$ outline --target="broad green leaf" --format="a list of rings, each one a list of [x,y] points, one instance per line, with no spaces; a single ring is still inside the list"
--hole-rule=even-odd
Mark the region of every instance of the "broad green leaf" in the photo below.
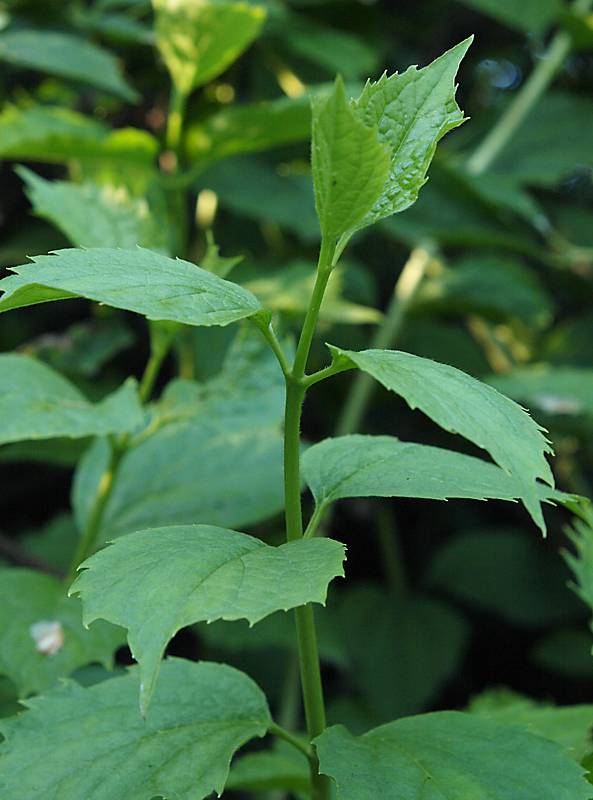
[[[323,507],[339,499],[357,497],[410,497],[441,500],[450,498],[522,500],[523,485],[515,477],[489,462],[442,448],[402,441],[390,436],[349,435],[325,440],[307,449],[303,456],[303,475],[313,494],[317,505]],[[560,499],[560,493],[543,485],[538,485],[538,496],[542,499]]]
[[[284,400],[284,379],[276,361],[259,332],[241,328],[228,353],[222,371],[209,381],[200,384],[190,381],[172,381],[153,410],[153,418],[148,430],[140,434],[134,448],[124,456],[118,471],[118,479],[105,509],[100,537],[101,541],[148,527],[206,522],[224,527],[247,527],[283,510],[282,459],[283,442],[281,428]],[[79,528],[83,529],[101,477],[110,456],[106,442],[97,442],[85,456],[75,476],[73,502]]]
[[[260,304],[253,295],[235,284],[225,281],[187,261],[172,258],[141,248],[130,250],[105,248],[59,250],[50,255],[33,257],[32,263],[10,268],[16,274],[0,281],[0,290],[5,291],[0,300],[0,312],[57,299],[67,299],[78,296],[118,308],[133,311],[155,320],[165,320],[193,325],[224,325],[263,312]]]
[[[520,182],[540,187],[552,187],[567,175],[584,167],[589,170],[593,165],[593,161],[587,127],[581,121],[591,119],[593,114],[593,101],[590,97],[566,92],[550,92],[542,98],[491,166],[492,173],[510,175]],[[564,145],[570,140],[570,148]]]
[[[244,281],[243,285],[255,294],[267,309],[292,316],[296,315],[304,317],[307,311],[316,276],[316,264],[301,260],[287,263],[273,272],[268,269],[258,277]],[[352,324],[371,324],[380,322],[382,315],[378,310],[346,300],[342,295],[342,288],[344,281],[344,271],[337,266],[330,276],[319,315],[320,322]]]
[[[388,389],[402,396],[413,410],[418,408],[444,429],[461,435],[488,452],[499,466],[510,475],[521,492],[521,500],[540,529],[546,531],[540,505],[541,499],[538,478],[553,486],[554,478],[545,457],[552,450],[541,429],[521,407],[491,387],[450,366],[402,352],[385,350],[347,351],[331,347],[334,362],[345,369],[357,367],[368,373]]]
[[[341,591],[335,603],[331,599],[323,615],[329,615],[338,630],[349,661],[347,675],[363,700],[365,709],[374,724],[424,710],[455,672],[463,657],[468,643],[469,627],[460,613],[446,603],[425,594],[398,595],[376,585],[359,584],[353,588]]]
[[[7,676],[17,688],[20,696],[43,691],[54,685],[60,678],[89,663],[99,662],[111,668],[115,650],[125,642],[122,630],[100,621],[87,630],[82,625],[82,610],[80,600],[66,597],[64,584],[56,578],[26,568],[0,569],[0,674]],[[40,626],[44,624],[52,626],[46,630]]]
[[[0,59],[20,67],[36,70],[90,85],[101,90],[117,95],[125,100],[133,102],[139,99],[137,92],[126,82],[121,73],[116,58],[107,51],[74,35],[46,30],[42,31],[21,29],[5,31],[0,34]]]
[[[201,184],[215,192],[222,207],[260,224],[276,223],[284,229],[296,234],[304,243],[316,243],[319,239],[319,225],[316,217],[313,193],[309,176],[298,173],[282,174],[271,164],[261,158],[249,157],[236,157],[214,165],[201,178]]]
[[[155,26],[156,42],[178,91],[183,95],[187,95],[194,89],[214,79],[232,64],[259,34],[265,18],[264,7],[245,2],[229,0],[153,0],[156,17]]]
[[[583,779],[583,769],[566,756],[562,747],[525,731],[519,727],[502,725],[486,719],[456,712],[441,712],[403,719],[382,726],[356,738],[341,726],[331,727],[315,740],[322,773],[329,775],[336,781],[338,800],[416,800],[426,797],[453,800],[529,800],[590,800],[590,785]]]
[[[79,247],[110,247],[131,249],[138,245],[166,253],[168,245],[167,233],[152,215],[146,198],[133,198],[125,188],[107,185],[102,186],[89,182],[81,184],[65,181],[49,181],[22,167],[16,171],[26,183],[29,197],[35,214],[48,220],[64,233],[73,245]]]
[[[473,699],[468,710],[473,713],[500,723],[525,727],[530,732],[555,742],[565,748],[568,754],[579,763],[590,750],[593,744],[591,740],[591,729],[593,721],[593,705],[576,705],[557,707],[543,704],[509,691],[495,689],[486,692]]]
[[[295,631],[293,618],[281,611],[267,617],[254,626],[249,626],[247,622],[242,620],[233,622],[221,621],[196,626],[201,640],[216,652],[224,652],[227,657],[251,653],[269,653],[274,650],[289,654],[295,651]],[[323,662],[346,671],[351,667],[350,656],[341,633],[342,618],[337,618],[331,607],[322,609],[316,616],[316,621],[319,655]]]
[[[271,31],[280,41],[283,50],[289,50],[326,71],[330,77],[340,73],[347,81],[361,79],[377,71],[381,57],[378,48],[366,41],[362,36],[358,36],[336,27],[323,24],[303,15],[291,14],[285,15]]]
[[[454,178],[451,172],[441,169],[437,161],[431,170],[431,178],[420,194],[416,203],[404,213],[384,220],[381,227],[386,234],[413,247],[424,238],[433,239],[442,244],[497,248],[502,250],[533,255],[541,252],[531,228],[513,219],[502,219],[482,197],[468,191],[467,186]]]
[[[31,439],[46,439],[56,437],[78,438],[128,432],[142,424],[144,418],[134,383],[129,381],[98,404],[92,404],[66,379],[47,366],[27,356],[16,354],[0,354],[0,444]]]
[[[564,678],[590,681],[593,675],[593,660],[591,656],[591,637],[584,626],[576,627],[569,627],[565,625],[558,629],[538,640],[530,653],[530,660],[540,668]]]
[[[95,120],[65,108],[39,105],[25,108],[7,106],[0,114],[0,156],[7,158],[62,163],[80,159],[91,162],[125,163],[126,168],[135,165],[147,167],[155,162],[158,150],[158,142],[148,132],[134,128],[112,130]]]
[[[282,790],[309,797],[310,789],[310,775],[307,760],[297,751],[292,749],[285,752],[271,751],[264,751],[247,754],[233,763],[224,791],[258,792],[276,790]]]
[[[552,320],[553,304],[536,273],[520,260],[507,256],[476,254],[466,256],[447,267],[443,267],[423,281],[413,300],[414,311],[431,314],[435,312],[458,315],[469,313],[476,313],[496,321],[518,319],[540,329],[545,328]],[[513,286],[513,291],[509,292],[509,286]]]
[[[547,549],[520,530],[499,528],[486,528],[482,530],[470,530],[457,534],[439,549],[430,562],[424,580],[428,586],[479,609],[496,615],[514,625],[530,628],[541,628],[579,617],[579,603],[566,589],[568,573],[558,556],[556,546]]]
[[[120,315],[112,314],[74,324],[59,334],[49,335],[42,335],[21,347],[20,351],[41,360],[60,372],[76,376],[93,377],[114,357],[131,346],[134,341],[133,334]]]
[[[465,5],[480,11],[505,24],[529,34],[536,32],[541,32],[557,18],[563,9],[562,0],[524,0],[520,4],[514,0],[458,0]]]
[[[145,713],[155,686],[161,659],[168,641],[182,627],[201,621],[247,619],[252,625],[277,610],[286,610],[311,602],[325,603],[328,582],[343,574],[344,546],[330,539],[302,540],[272,547],[246,534],[206,525],[165,527],[139,532],[121,538],[83,563],[81,572],[70,591],[80,596],[83,602],[85,625],[101,617],[126,628],[133,657],[139,662],[141,679],[140,696],[141,710]]]
[[[353,227],[360,229],[403,210],[413,204],[426,180],[426,174],[435,153],[437,144],[442,137],[465,120],[455,100],[455,78],[460,64],[473,39],[468,38],[445,53],[423,69],[412,66],[402,74],[384,75],[376,82],[368,82],[354,106],[355,113],[365,124],[379,132],[379,139],[390,154],[390,165],[388,179],[373,206]]]
[[[197,122],[188,122],[184,138],[184,146],[187,158],[193,165],[200,161],[204,165],[220,159],[236,155],[263,151],[293,143],[307,140],[310,135],[311,121],[310,98],[307,94],[296,98],[282,98],[274,101],[245,105],[234,105],[224,107],[205,119]]]
[[[112,800],[124,796],[129,800],[149,800],[158,797],[180,800],[203,800],[213,792],[222,793],[234,752],[252,738],[264,736],[271,721],[265,697],[255,683],[244,674],[226,665],[171,659],[164,663],[160,682],[148,718],[142,719],[137,709],[138,670],[85,689],[71,680],[41,697],[25,701],[29,710],[12,719],[0,722],[0,730],[7,739],[0,747],[0,792],[3,800],[35,800],[40,797],[67,800]]]
[[[64,574],[67,572],[69,566],[78,541],[78,533],[72,514],[61,512],[41,527],[27,530],[20,535],[18,541],[26,553],[30,554]]]
[[[331,241],[357,228],[363,219],[371,210],[380,196],[389,174],[389,151],[379,140],[377,123],[366,123],[357,115],[346,97],[343,81],[338,77],[330,96],[313,98],[312,145],[312,168],[317,212],[323,237]]]
[[[540,412],[550,416],[568,416],[593,415],[593,369],[569,367],[540,365],[516,369],[509,373],[489,378],[488,382],[501,392],[525,404],[534,411]]]

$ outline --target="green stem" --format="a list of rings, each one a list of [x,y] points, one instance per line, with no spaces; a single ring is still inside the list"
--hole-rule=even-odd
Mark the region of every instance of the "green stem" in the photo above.
[[[157,348],[152,350],[145,370],[140,382],[138,392],[141,403],[144,404],[149,400],[153,392],[155,383],[164,359],[166,357],[169,347],[165,348]]]
[[[173,83],[171,94],[167,122],[165,141],[167,149],[173,152],[178,160],[180,155],[181,140],[184,120],[187,102],[187,95],[178,91]],[[177,164],[175,171],[176,173],[179,165]]]
[[[127,448],[128,436],[124,435],[117,443],[112,443],[110,456],[108,464],[100,478],[93,506],[82,535],[73,556],[65,581],[68,587],[74,581],[79,566],[92,552],[99,533],[106,506],[112,491],[119,466]]]
[[[555,34],[548,48],[523,86],[489,133],[466,162],[466,167],[471,174],[478,175],[487,170],[523,122],[536,103],[547,88],[571,49],[571,38],[568,32],[561,30]],[[593,4],[593,0],[576,0],[572,5],[572,10],[579,14],[587,12]]]
[[[303,754],[308,759],[312,759],[312,750],[309,744],[305,742],[299,737],[293,734],[278,724],[272,723],[269,729],[269,733],[288,742],[289,743]]]
[[[303,538],[303,528],[301,498],[300,460],[300,427],[302,408],[306,390],[303,379],[325,289],[330,275],[335,247],[323,241],[321,246],[316,281],[297,347],[292,370],[286,377],[286,394],[284,448],[284,475],[286,532],[287,542]],[[296,608],[295,613],[301,684],[308,734],[311,741],[323,732],[326,726],[323,692],[314,616],[311,604]],[[317,758],[313,754],[311,764],[312,800],[330,800],[330,782],[328,778],[319,774]]]
[[[130,442],[130,434],[124,434],[112,441],[109,461],[99,481],[92,509],[72,558],[65,581],[67,586],[71,585],[76,576],[79,565],[93,552],[101,527],[105,510],[113,489],[121,462],[128,449]],[[160,337],[151,335],[151,354],[140,382],[139,395],[142,403],[146,402],[152,392],[159,370],[171,344],[172,337]]]
[[[402,270],[394,289],[393,295],[385,316],[371,343],[372,349],[382,349],[390,347],[403,327],[407,312],[414,298],[424,276],[427,268],[434,255],[434,245],[430,242],[426,242],[413,250]],[[344,435],[354,433],[359,429],[376,383],[366,372],[357,371],[350,391],[341,413],[336,430],[336,435]]]

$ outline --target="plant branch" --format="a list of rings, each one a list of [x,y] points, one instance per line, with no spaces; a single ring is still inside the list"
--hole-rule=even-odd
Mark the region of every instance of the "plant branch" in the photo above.
[[[254,320],[254,323],[261,332],[269,345],[275,356],[285,377],[289,376],[291,369],[285,354],[274,330],[271,323],[267,324],[258,320]]]
[[[287,742],[302,753],[309,761],[313,758],[313,752],[311,746],[300,738],[276,723],[272,723],[269,729],[269,733]]]
[[[101,527],[105,510],[112,492],[121,461],[130,447],[131,439],[130,434],[124,434],[112,441],[109,461],[99,481],[92,509],[86,523],[84,530],[73,555],[65,580],[66,585],[70,586],[76,576],[78,568],[83,561],[93,552]],[[140,382],[139,395],[141,402],[145,403],[152,391],[161,365],[169,349],[172,340],[171,336],[160,336],[151,331],[151,354]]]
[[[15,565],[27,567],[52,575],[63,578],[63,574],[58,568],[24,549],[18,542],[0,532],[0,553],[7,558]]]

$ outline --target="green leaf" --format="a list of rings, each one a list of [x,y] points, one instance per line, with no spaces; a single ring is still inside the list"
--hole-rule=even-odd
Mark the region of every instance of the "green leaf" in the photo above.
[[[362,121],[346,98],[343,81],[338,77],[330,96],[313,99],[312,146],[312,168],[317,212],[323,237],[329,241],[334,240],[350,231],[357,229],[361,221],[371,210],[377,201],[387,180],[389,171],[389,151],[379,140],[378,127]]]
[[[258,792],[275,790],[279,789],[309,796],[310,790],[310,776],[307,760],[295,750],[284,752],[265,751],[247,754],[234,762],[224,791],[237,791]]]
[[[504,394],[524,403],[533,410],[551,416],[568,416],[593,415],[593,369],[556,366],[538,365],[516,369],[507,374],[494,376],[488,379],[488,383]]]
[[[254,682],[242,673],[226,665],[170,659],[163,664],[163,674],[147,720],[140,718],[135,700],[138,689],[137,671],[84,688],[71,681],[41,697],[27,701],[28,711],[0,724],[0,730],[7,739],[0,748],[0,789],[3,800],[33,800],[42,796],[70,800],[112,800],[125,794],[127,800],[150,800],[155,797],[201,800],[215,791],[221,795],[229,770],[229,763],[235,751],[252,738],[264,736],[270,723],[270,715],[264,695]]]
[[[577,582],[570,585],[581,599],[593,611],[593,511],[590,505],[584,512],[584,518],[575,520],[572,528],[566,531],[575,548],[575,553],[563,552],[564,557]]]
[[[0,34],[0,59],[20,67],[31,69],[87,84],[132,102],[139,100],[137,92],[124,80],[115,57],[107,51],[74,35],[46,30],[42,31],[20,29],[5,31]]]
[[[562,0],[528,0],[518,3],[514,0],[457,0],[465,5],[480,11],[505,24],[529,34],[536,32],[541,32],[557,18],[563,9]]]
[[[178,91],[183,95],[187,95],[194,89],[214,79],[232,64],[259,34],[265,18],[265,8],[246,2],[234,2],[222,0],[152,0],[156,15],[155,28],[157,46],[160,51]]]
[[[309,139],[311,127],[310,97],[305,95],[295,98],[281,98],[274,101],[224,107],[205,119],[197,122],[188,122],[184,137],[184,146],[187,159],[192,164],[201,163],[205,165],[222,158],[242,154],[259,152]]]
[[[40,559],[50,565],[64,575],[67,571],[78,541],[78,533],[72,514],[61,512],[39,528],[24,531],[20,536],[18,541],[25,551]]]
[[[566,679],[590,681],[593,675],[593,660],[591,656],[591,637],[584,626],[580,627],[569,627],[565,626],[539,639],[531,651],[530,660],[539,668],[553,673]]]
[[[8,106],[0,113],[0,155],[5,158],[24,159],[42,162],[63,163],[78,159],[93,162],[124,163],[127,168],[138,165],[147,167],[155,161],[158,151],[158,142],[148,132],[134,128],[125,128],[113,130],[91,118],[65,108],[39,105],[23,108]]]
[[[0,300],[0,312],[52,300],[82,297],[115,307],[136,312],[154,320],[165,320],[199,326],[224,325],[260,313],[262,309],[256,297],[235,284],[224,280],[186,261],[175,259],[141,248],[131,250],[104,248],[58,250],[51,255],[32,257],[33,263],[11,268],[16,274],[0,281],[0,288],[4,293]]]
[[[36,215],[48,220],[64,233],[73,245],[80,247],[107,247],[131,249],[138,245],[166,253],[168,248],[167,234],[152,216],[146,198],[133,198],[123,187],[101,186],[90,182],[79,184],[67,181],[47,181],[24,167],[19,167],[17,172],[27,185],[27,193]]]
[[[206,525],[161,528],[139,532],[121,538],[83,563],[81,573],[69,591],[80,595],[83,602],[85,625],[101,617],[128,629],[128,639],[134,658],[139,662],[141,679],[140,696],[141,710],[145,713],[155,687],[160,663],[167,643],[180,628],[201,621],[247,619],[252,625],[277,610],[286,610],[311,602],[325,603],[328,583],[335,577],[343,575],[344,546],[330,539],[302,540],[272,547],[246,534]]]
[[[486,692],[473,699],[468,710],[473,713],[500,723],[522,726],[532,733],[555,742],[564,747],[567,753],[579,763],[590,750],[593,744],[591,740],[591,728],[593,721],[593,705],[575,705],[560,707],[546,705],[508,691],[495,689]]]
[[[124,643],[123,631],[101,621],[92,625],[89,630],[83,629],[81,617],[82,610],[80,600],[66,597],[63,583],[54,577],[27,569],[12,568],[0,570],[0,673],[10,678],[21,696],[43,691],[54,685],[58,679],[89,663],[99,662],[111,668],[115,650]],[[52,626],[46,630],[40,626],[44,623]]]
[[[316,276],[316,263],[299,260],[286,263],[279,269],[272,271],[268,268],[255,278],[244,281],[243,285],[255,294],[267,309],[292,316],[296,315],[304,317],[307,311]],[[357,304],[345,299],[342,295],[342,288],[344,281],[344,272],[339,266],[332,270],[319,314],[320,321],[329,323],[360,324],[371,324],[381,322],[382,314],[374,308]]]
[[[365,40],[362,36],[353,34],[334,26],[331,27],[315,21],[310,17],[292,13],[283,16],[272,32],[278,37],[283,51],[290,50],[299,57],[319,66],[332,77],[340,73],[347,81],[361,79],[377,71],[381,57],[377,47]]]
[[[77,376],[95,377],[109,361],[132,345],[135,337],[120,315],[110,314],[100,318],[77,323],[56,335],[43,335],[27,343],[26,347],[21,348],[24,352],[48,364],[59,372]]]
[[[452,48],[422,70],[412,66],[402,74],[384,75],[376,82],[369,82],[353,106],[357,116],[368,126],[379,131],[379,139],[390,154],[390,166],[388,179],[380,195],[366,215],[356,223],[356,229],[361,229],[382,219],[404,210],[414,203],[420,190],[426,181],[426,173],[435,153],[437,144],[442,137],[465,120],[455,100],[455,78],[460,64],[472,41],[471,37]]]
[[[449,800],[536,800],[590,800],[590,787],[583,777],[583,770],[566,756],[560,746],[531,734],[518,727],[508,726],[458,712],[440,712],[401,720],[381,726],[360,737],[354,737],[342,726],[331,727],[315,740],[322,773],[329,775],[336,781],[339,800],[416,800],[422,797],[445,797]]]
[[[452,498],[517,500],[522,498],[523,486],[516,478],[493,464],[470,456],[441,448],[407,442],[388,436],[350,435],[324,440],[307,449],[303,456],[303,475],[313,494],[317,505],[323,507],[339,499],[357,497],[408,497],[441,500]],[[548,496],[548,487],[540,485],[537,492],[542,500]],[[549,490],[549,498],[559,499],[556,490]]]
[[[540,187],[552,187],[568,174],[584,167],[590,170],[593,165],[593,160],[587,128],[581,124],[583,119],[591,119],[593,114],[593,101],[590,97],[564,92],[550,92],[543,97],[508,143],[491,167],[491,172],[511,175],[516,181]],[[564,145],[570,140],[570,148]]]
[[[276,223],[286,230],[294,233],[306,243],[316,243],[319,238],[319,226],[315,212],[314,199],[309,176],[298,173],[283,175],[271,164],[261,158],[247,157],[236,157],[214,165],[201,178],[201,184],[215,192],[222,206],[238,215],[262,224]]]
[[[495,614],[511,624],[531,628],[542,628],[578,617],[580,609],[577,601],[566,589],[568,575],[554,547],[551,552],[539,542],[535,542],[521,530],[498,528],[487,528],[483,530],[470,530],[457,534],[439,549],[431,561],[425,576],[427,585],[481,610]]]
[[[206,522],[224,527],[244,527],[268,518],[283,509],[284,500],[282,480],[282,423],[284,400],[284,378],[273,355],[257,331],[241,328],[227,355],[222,371],[208,382],[172,381],[153,410],[153,419],[148,429],[139,435],[134,447],[124,456],[118,471],[118,479],[105,509],[100,536],[101,541],[148,527]],[[75,476],[73,502],[79,527],[83,529],[102,474],[107,465],[109,451],[105,442],[97,442],[85,456]]]
[[[347,351],[330,346],[336,366],[346,369],[357,367],[368,373],[388,389],[402,396],[412,409],[418,408],[444,429],[463,436],[488,452],[499,466],[510,475],[521,492],[521,500],[540,529],[546,531],[540,505],[541,499],[538,478],[553,486],[553,475],[544,456],[552,450],[541,429],[521,407],[491,387],[450,366],[402,352],[385,350]]]
[[[471,313],[476,313],[496,321],[520,320],[540,329],[547,327],[552,319],[553,304],[536,273],[520,260],[506,256],[477,253],[463,257],[448,267],[443,267],[423,281],[413,300],[414,311],[427,314],[444,313],[457,315]],[[509,293],[509,286],[513,286],[513,291]]]
[[[398,595],[376,585],[358,584],[352,589],[344,589],[338,596],[337,605],[330,601],[327,611],[342,639],[344,648],[349,657],[348,676],[364,701],[365,708],[374,724],[424,710],[448,680],[452,678],[462,659],[468,643],[469,627],[462,615],[448,604],[425,594]]]
[[[144,418],[133,381],[127,381],[122,387],[99,403],[92,404],[68,381],[49,367],[27,356],[15,354],[0,354],[0,444],[31,439],[46,439],[56,437],[78,438],[128,432],[142,424]]]

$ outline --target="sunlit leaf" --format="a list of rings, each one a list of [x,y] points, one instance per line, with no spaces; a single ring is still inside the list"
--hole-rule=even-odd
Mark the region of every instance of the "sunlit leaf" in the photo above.
[[[521,500],[538,526],[545,530],[540,504],[541,500],[537,482],[540,479],[553,486],[553,476],[544,455],[552,450],[541,429],[521,407],[491,387],[450,366],[399,351],[369,350],[360,352],[346,351],[331,347],[335,364],[346,369],[357,367],[368,373],[388,389],[402,396],[412,409],[418,408],[444,429],[463,436],[488,452],[500,467],[511,476],[521,491]]]
[[[265,18],[265,9],[252,3],[229,0],[153,0],[156,16],[155,30],[157,45],[180,93],[185,95],[216,77],[232,64],[259,34]]]
[[[0,59],[20,67],[36,70],[79,82],[85,83],[133,102],[139,99],[137,92],[126,82],[121,73],[116,58],[109,52],[72,34],[47,30],[41,31],[21,29],[0,32]]]
[[[253,295],[235,284],[223,280],[189,262],[171,258],[142,248],[131,250],[103,248],[59,250],[50,255],[33,257],[31,263],[10,269],[17,274],[0,280],[0,290],[5,291],[0,300],[0,312],[57,299],[67,299],[78,296],[141,314],[150,319],[180,322],[191,325],[224,325],[262,312],[260,304]]]

